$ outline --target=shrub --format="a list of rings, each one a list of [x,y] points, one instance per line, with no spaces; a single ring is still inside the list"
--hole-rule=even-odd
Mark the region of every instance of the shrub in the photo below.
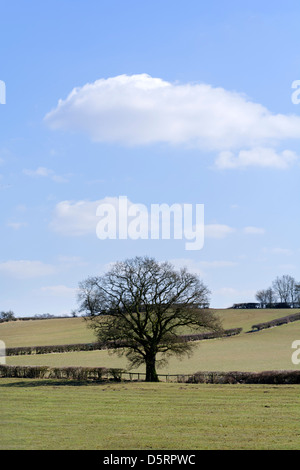
[[[225,330],[221,333],[208,332],[204,333],[197,334],[183,335],[180,337],[186,341],[196,341],[208,339],[212,339],[220,337],[227,337],[239,334],[242,332],[242,328],[233,328],[235,329],[231,329]]]
[[[260,323],[252,326],[252,331],[249,332],[258,331],[268,328],[278,326],[292,322],[300,320],[300,313],[295,313],[297,314],[290,315],[269,321],[269,322]]]
[[[97,380],[112,379],[116,381],[121,381],[123,370],[121,369],[108,369],[100,367],[95,368],[91,367],[53,367],[53,368],[46,366],[22,366],[0,365],[0,377],[5,378],[43,378],[60,379],[80,381]]]
[[[191,383],[199,383],[222,384],[300,384],[300,371],[275,371],[251,372],[243,372],[235,371],[233,372],[197,372],[186,382]]]

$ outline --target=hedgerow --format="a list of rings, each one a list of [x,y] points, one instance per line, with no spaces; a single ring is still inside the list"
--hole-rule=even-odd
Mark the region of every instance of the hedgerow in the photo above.
[[[39,354],[58,353],[84,351],[100,350],[105,349],[110,349],[124,346],[121,341],[119,344],[108,342],[102,343],[98,342],[92,343],[83,343],[59,345],[34,346],[7,348],[6,351],[6,356],[27,355]],[[223,333],[217,334],[213,332],[185,335],[179,336],[185,341],[198,341],[202,340],[235,335],[240,334],[243,328],[236,328],[234,329],[224,330]]]
[[[300,312],[295,314],[283,317],[266,322],[261,323],[253,325],[252,326],[252,331],[249,332],[258,331],[259,331],[263,329],[269,328],[277,326],[281,326],[281,325],[300,320]]]
[[[60,379],[80,381],[85,381],[94,380],[98,381],[105,380],[109,380],[120,381],[122,376],[123,369],[111,369],[100,367],[59,367],[37,366],[24,366],[0,365],[0,378],[18,378],[53,379]]]
[[[233,372],[198,372],[188,379],[187,383],[196,383],[219,384],[300,384],[300,371],[291,371],[286,370],[282,371],[274,371],[252,372],[241,372],[237,371]]]

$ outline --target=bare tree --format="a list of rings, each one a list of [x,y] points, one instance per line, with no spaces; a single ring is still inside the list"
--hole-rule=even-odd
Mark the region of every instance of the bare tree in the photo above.
[[[277,299],[276,295],[273,289],[271,288],[270,288],[263,290],[259,290],[256,294],[256,298],[263,308],[264,308],[269,304],[275,303]]]
[[[156,365],[166,360],[169,355],[173,354],[180,356],[190,353],[193,345],[183,340],[180,335],[182,327],[189,327],[195,330],[223,331],[219,320],[211,311],[203,307],[209,303],[209,290],[196,275],[188,273],[185,268],[177,272],[169,262],[159,263],[148,257],[138,257],[122,262],[118,262],[103,276],[90,278],[79,285],[79,300],[81,304],[80,310],[86,312],[89,325],[94,331],[99,341],[109,342],[115,346],[115,351],[126,355],[131,367],[146,364],[146,381],[158,381]],[[160,360],[156,357],[160,354]]]
[[[79,283],[79,287],[78,300],[80,304],[80,311],[86,312],[89,316],[93,316],[101,313],[101,306],[104,305],[104,300],[102,291],[99,288],[97,284],[98,278],[94,277],[90,277],[85,280]]]
[[[9,310],[11,311],[1,311],[0,314],[0,320],[4,322],[12,321],[16,320],[15,316],[13,311]]]
[[[295,299],[297,304],[300,304],[300,284],[296,284],[295,287]]]
[[[278,277],[274,280],[273,285],[273,289],[278,296],[281,302],[283,303],[287,302],[291,302],[293,303],[295,301],[296,285],[295,279],[292,276],[288,275],[283,275],[282,277]]]
[[[261,307],[265,307],[267,302],[266,295],[266,290],[258,290],[256,294],[256,299],[261,305]]]

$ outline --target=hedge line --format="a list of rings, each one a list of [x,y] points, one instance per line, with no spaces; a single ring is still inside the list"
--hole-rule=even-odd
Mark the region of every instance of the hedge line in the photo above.
[[[83,351],[87,351],[105,349],[109,348],[111,346],[107,343],[80,343],[76,344],[55,345],[43,346],[32,346],[24,347],[6,348],[6,356],[25,355],[39,354],[58,353],[66,352]]]
[[[187,383],[196,383],[219,384],[300,384],[300,371],[274,371],[252,372],[198,372],[188,379]]]
[[[129,374],[121,369],[109,369],[98,367],[69,367],[53,368],[46,366],[22,366],[0,365],[0,378],[20,378],[43,379],[58,379],[82,381],[102,381],[106,380],[121,381],[123,374]],[[177,381],[181,383],[212,384],[271,384],[275,385],[284,384],[300,384],[300,371],[291,371],[286,370],[282,371],[244,372],[198,372],[192,375],[177,375]]]
[[[24,366],[0,365],[0,378],[28,378],[51,379],[64,379],[80,381],[112,379],[110,380],[120,381],[122,376],[122,369],[111,369],[100,367],[63,367],[33,366]]]
[[[49,313],[49,316],[45,314],[46,315],[41,314],[43,315],[39,315],[32,317],[20,317],[16,318],[16,317],[8,319],[9,320],[4,319],[0,319],[0,323],[10,322],[25,321],[47,320],[56,319],[69,319],[74,317],[66,316],[60,316],[50,315]]]
[[[249,332],[258,331],[268,328],[278,326],[292,322],[300,320],[300,312],[295,314],[294,314],[283,317],[278,319],[272,320],[268,322],[261,323],[254,325],[252,325],[252,331]]]
[[[124,346],[121,341],[118,344],[110,342],[102,343],[98,342],[92,343],[83,343],[60,345],[38,346],[19,347],[11,348],[6,348],[6,356],[25,355],[43,354],[54,353],[72,352],[79,351],[87,351],[107,349],[115,348]],[[214,332],[197,334],[186,335],[182,335],[181,338],[186,341],[197,341],[206,339],[210,339],[222,336],[222,337],[235,335],[241,333],[242,328],[237,328],[233,329],[225,330],[222,334],[212,333]]]
[[[227,337],[239,334],[242,332],[242,328],[235,328],[231,329],[225,330],[221,333],[210,332],[198,334],[184,335],[182,335],[181,338],[187,341],[197,341],[201,340],[217,338],[222,337]]]

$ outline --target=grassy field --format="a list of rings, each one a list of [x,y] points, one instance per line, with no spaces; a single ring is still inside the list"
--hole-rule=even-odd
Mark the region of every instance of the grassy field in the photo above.
[[[85,343],[95,341],[95,337],[92,331],[86,327],[88,326],[81,316],[76,318],[69,318],[42,320],[16,321],[17,322],[0,323],[0,339],[6,343],[6,347],[31,346],[53,345],[77,343]],[[221,319],[224,329],[241,327],[245,331],[249,331],[253,324],[269,321],[283,316],[292,314],[299,311],[299,309],[266,309],[262,310],[254,309],[245,310],[229,309],[216,309],[212,311]]]
[[[82,385],[63,382],[13,379],[0,379],[1,424],[0,437],[0,449],[98,449],[111,450],[124,449],[128,450],[149,449],[159,450],[238,449],[300,449],[300,428],[299,386],[203,385],[126,383],[118,384],[98,384]]]
[[[241,385],[205,385],[166,383],[151,384],[134,382],[91,384],[66,381],[19,379],[0,379],[0,410],[1,414],[0,449],[75,449],[126,450],[281,449],[291,450],[300,448],[300,434],[299,425],[300,411],[299,386]],[[217,311],[223,322],[223,328],[243,327],[241,335],[197,342],[192,356],[182,360],[172,357],[167,365],[157,371],[162,374],[191,374],[199,371],[216,370],[221,371],[299,370],[299,366],[291,364],[292,341],[300,338],[300,321],[253,333],[247,333],[253,324],[278,318],[296,312],[292,310],[228,310]],[[0,338],[6,342],[7,347],[76,343],[95,341],[92,333],[81,318],[22,321],[0,324]],[[6,363],[15,365],[84,366],[116,367],[127,368],[126,359],[103,350],[99,351],[7,357]],[[145,372],[143,366],[135,371]]]
[[[251,371],[276,370],[284,369],[293,370],[299,370],[299,366],[293,364],[291,360],[292,351],[291,346],[293,341],[300,338],[300,321],[250,334],[244,333],[237,336],[202,341],[195,343],[195,348],[193,354],[180,360],[175,357],[171,357],[167,365],[157,370],[162,374],[190,374],[199,371],[211,370],[226,371],[234,370]],[[105,350],[101,351],[79,352],[25,356],[12,356],[7,358],[7,364],[20,365],[78,366],[120,367],[127,369],[127,360]],[[144,372],[144,367],[133,370]]]
[[[34,320],[10,322],[0,324],[0,339],[6,343],[6,347],[33,346],[53,345],[77,343],[95,342],[95,338],[93,332],[87,328],[86,323],[81,316],[77,318],[69,318],[42,320]]]

